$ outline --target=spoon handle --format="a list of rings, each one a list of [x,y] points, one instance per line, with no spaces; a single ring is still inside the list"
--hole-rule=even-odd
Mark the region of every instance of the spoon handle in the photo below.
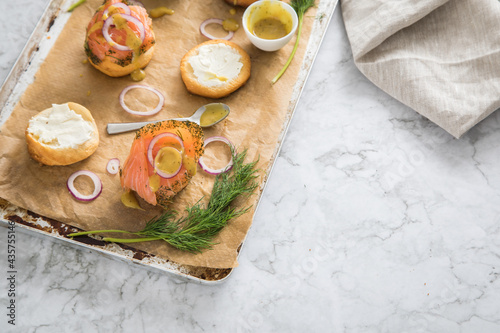
[[[107,131],[110,135],[122,133],[136,130],[152,122],[148,122],[142,122],[120,123],[108,123],[107,126]]]

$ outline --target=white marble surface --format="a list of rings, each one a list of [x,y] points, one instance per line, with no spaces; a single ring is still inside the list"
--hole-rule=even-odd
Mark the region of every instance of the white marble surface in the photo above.
[[[14,330],[6,324],[6,278],[2,278],[0,332],[349,332],[500,332],[500,114],[495,113],[458,141],[381,91],[360,74],[353,63],[340,12],[337,8],[309,79],[239,260],[240,265],[225,283],[211,287],[184,282],[104,258],[99,255],[23,234],[17,233],[17,259],[19,264],[17,325]],[[29,34],[29,28],[14,29],[7,22],[24,18],[26,12],[17,7],[39,6],[39,0],[2,1],[0,5],[2,30],[17,48]],[[18,54],[4,40],[0,50],[2,79]],[[1,270],[5,272],[6,230],[0,227]]]

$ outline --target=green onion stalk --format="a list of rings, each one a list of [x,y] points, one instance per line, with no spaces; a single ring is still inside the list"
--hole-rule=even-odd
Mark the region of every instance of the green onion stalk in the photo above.
[[[290,4],[297,14],[298,18],[298,29],[297,36],[292,52],[284,66],[278,74],[272,79],[272,84],[276,83],[284,73],[290,64],[298,48],[300,38],[302,30],[303,22],[304,15],[307,10],[314,5],[314,0],[292,0]]]

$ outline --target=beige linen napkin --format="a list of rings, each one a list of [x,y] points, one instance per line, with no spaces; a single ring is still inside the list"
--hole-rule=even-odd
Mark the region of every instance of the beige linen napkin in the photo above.
[[[385,0],[341,0],[341,8],[355,63],[362,73],[381,89],[415,110],[458,138],[483,119],[500,107],[500,2],[496,0],[406,0],[391,1]]]

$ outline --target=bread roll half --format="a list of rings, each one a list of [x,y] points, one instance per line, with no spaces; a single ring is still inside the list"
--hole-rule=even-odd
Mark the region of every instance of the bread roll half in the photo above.
[[[109,76],[115,77],[119,77],[127,75],[139,69],[146,67],[152,58],[155,47],[155,36],[153,30],[152,21],[144,7],[133,5],[128,5],[128,2],[124,0],[107,0],[98,9],[90,21],[87,27],[84,48],[87,56],[92,66]],[[112,40],[106,39],[103,28],[104,29],[109,33],[108,37],[113,36]],[[113,22],[107,29],[105,29],[106,22]],[[141,31],[142,30],[144,38],[141,43],[140,37]],[[126,14],[126,9],[130,10],[130,15]],[[139,26],[142,24],[143,29]]]
[[[134,61],[127,64],[123,64],[123,62],[118,61],[114,58],[107,56],[102,60],[96,61],[97,58],[90,56],[89,61],[93,67],[99,70],[103,73],[109,76],[114,77],[120,77],[125,76],[131,73],[137,69],[142,69],[148,65],[153,56],[154,50],[154,44],[144,53],[137,57]]]
[[[66,104],[69,111],[54,108],[66,106],[64,105],[55,105],[37,114],[31,118],[25,132],[29,155],[35,160],[46,165],[67,165],[75,163],[85,159],[94,153],[98,146],[99,142],[99,136],[96,124],[89,110],[79,104],[70,102]]]
[[[251,68],[251,63],[249,55],[239,46],[231,41],[217,39],[205,42],[198,45],[185,54],[181,61],[180,69],[182,78],[188,91],[194,94],[211,98],[220,98],[228,95],[243,86],[250,76]]]

